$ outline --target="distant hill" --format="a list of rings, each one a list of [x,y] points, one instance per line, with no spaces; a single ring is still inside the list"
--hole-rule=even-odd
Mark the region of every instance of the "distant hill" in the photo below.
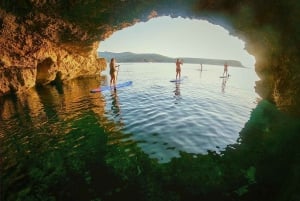
[[[174,63],[176,59],[176,58],[167,57],[159,54],[139,54],[128,52],[117,53],[109,52],[98,52],[98,57],[105,58],[107,62],[109,62],[111,58],[116,58],[117,62],[122,63],[133,63],[144,62],[163,63]],[[182,59],[184,63],[199,64],[221,65],[224,65],[225,61],[230,66],[240,67],[244,67],[240,61],[234,60],[211,59],[204,58],[179,58]]]

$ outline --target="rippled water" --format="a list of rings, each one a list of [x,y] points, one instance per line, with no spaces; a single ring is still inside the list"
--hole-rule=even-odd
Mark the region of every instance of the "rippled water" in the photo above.
[[[85,117],[91,110],[96,122],[87,122],[94,128],[103,128],[108,134],[109,143],[122,146],[134,141],[147,154],[161,162],[167,162],[174,157],[179,157],[179,151],[191,153],[205,153],[209,150],[218,151],[223,150],[226,146],[237,142],[239,134],[245,123],[249,118],[251,110],[256,106],[257,95],[254,91],[254,83],[257,78],[253,69],[243,68],[229,68],[230,77],[227,79],[218,77],[222,74],[223,66],[204,65],[202,72],[199,65],[183,64],[182,75],[186,79],[178,84],[169,81],[175,77],[175,68],[173,64],[141,63],[137,64],[121,64],[120,70],[118,74],[118,82],[132,80],[134,85],[114,91],[105,91],[101,93],[89,93],[90,89],[96,88],[101,83],[108,84],[107,72],[102,72],[102,77],[88,78],[73,81],[59,88],[49,86],[45,88],[38,89],[26,96],[8,100],[3,103],[2,114],[2,131],[1,135],[6,137],[8,141],[15,136],[20,136],[20,141],[27,143],[34,133],[62,136],[74,129],[73,124]],[[85,123],[75,129],[87,129]],[[24,132],[29,134],[24,136]]]
[[[223,66],[212,66],[204,65],[201,73],[198,65],[184,64],[182,74],[187,78],[179,84],[168,82],[175,77],[175,64],[162,64],[142,63],[140,64],[122,64],[118,76],[120,82],[132,80],[134,85],[114,91],[107,91],[100,93],[89,93],[91,89],[98,87],[99,83],[107,84],[106,71],[97,76],[72,80],[63,85],[38,87],[31,89],[28,93],[9,96],[0,98],[0,165],[1,200],[13,201],[18,200],[62,200],[91,201],[140,200],[171,201],[188,200],[192,201],[205,200],[256,200],[273,201],[280,197],[285,201],[299,199],[299,140],[300,122],[299,118],[290,116],[278,110],[275,105],[265,100],[259,100],[253,89],[256,77],[253,69],[229,67],[229,72],[232,76],[227,80],[218,78],[223,70]]]
[[[167,162],[173,157],[179,157],[179,152],[182,151],[190,153],[206,153],[208,150],[217,151],[221,150],[229,144],[236,143],[241,129],[249,118],[251,110],[256,106],[257,95],[254,91],[254,83],[257,79],[254,69],[238,68],[229,68],[229,74],[231,75],[228,79],[219,77],[223,72],[223,66],[218,66],[204,65],[202,71],[200,71],[200,65],[184,64],[182,71],[182,77],[186,78],[180,83],[173,83],[169,81],[175,77],[175,72],[174,65],[170,64],[143,63],[139,64],[121,64],[120,70],[118,76],[120,82],[132,80],[133,84],[131,87],[120,89],[115,92],[103,92],[106,104],[105,108],[107,118],[120,122],[120,130],[125,134],[130,134],[130,137],[125,139],[137,141],[139,146],[152,158],[156,158],[161,162]]]

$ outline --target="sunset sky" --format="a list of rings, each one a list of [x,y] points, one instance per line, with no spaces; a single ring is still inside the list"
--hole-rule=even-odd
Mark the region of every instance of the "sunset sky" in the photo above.
[[[241,61],[243,65],[254,68],[255,58],[244,50],[244,42],[236,37],[229,35],[228,31],[220,26],[215,25],[203,20],[195,20],[180,18],[173,19],[167,16],[152,19],[147,22],[142,22],[114,33],[111,37],[101,42],[98,51],[124,52],[143,53],[155,53],[175,58],[186,57],[208,58],[217,59],[229,59]]]

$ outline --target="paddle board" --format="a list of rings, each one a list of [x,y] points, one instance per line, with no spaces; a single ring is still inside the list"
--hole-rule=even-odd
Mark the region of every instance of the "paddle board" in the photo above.
[[[220,76],[220,78],[228,78],[230,75],[226,76]]]
[[[99,86],[101,87],[92,90],[89,92],[94,93],[108,90],[112,90],[115,88],[112,86]],[[119,83],[116,85],[116,89],[122,88],[125,87],[132,85],[133,82],[131,81],[126,81],[128,82]]]
[[[186,79],[188,77],[184,76],[186,77],[182,77],[181,79],[175,79],[169,81],[171,82],[180,82]]]

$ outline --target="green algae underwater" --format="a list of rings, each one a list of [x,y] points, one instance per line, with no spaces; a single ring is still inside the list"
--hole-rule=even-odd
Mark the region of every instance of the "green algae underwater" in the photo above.
[[[191,201],[196,200],[225,200],[287,201],[300,200],[299,186],[300,174],[300,134],[300,122],[298,118],[291,117],[281,112],[272,104],[262,100],[252,112],[249,120],[240,133],[239,143],[230,145],[221,153],[209,152],[205,154],[192,154],[181,152],[181,158],[174,158],[168,163],[158,163],[156,159],[151,159],[133,142],[128,142],[128,146],[115,146],[108,142],[108,135],[102,127],[91,126],[99,122],[92,112],[85,113],[81,118],[74,121],[70,119],[64,122],[65,125],[72,124],[72,128],[65,136],[53,135],[50,140],[48,135],[42,135],[30,137],[30,129],[27,134],[31,140],[30,147],[28,142],[18,143],[17,136],[6,139],[2,136],[1,143],[1,196],[2,200],[90,200],[94,201],[107,200],[149,200],[153,201],[168,200],[172,201],[187,200]],[[40,126],[46,133],[48,129],[55,129],[55,126],[47,128]],[[86,133],[83,141],[81,132]],[[115,137],[120,134],[115,131]],[[53,123],[55,123],[55,119],[50,119]],[[9,147],[3,145],[10,143]]]

